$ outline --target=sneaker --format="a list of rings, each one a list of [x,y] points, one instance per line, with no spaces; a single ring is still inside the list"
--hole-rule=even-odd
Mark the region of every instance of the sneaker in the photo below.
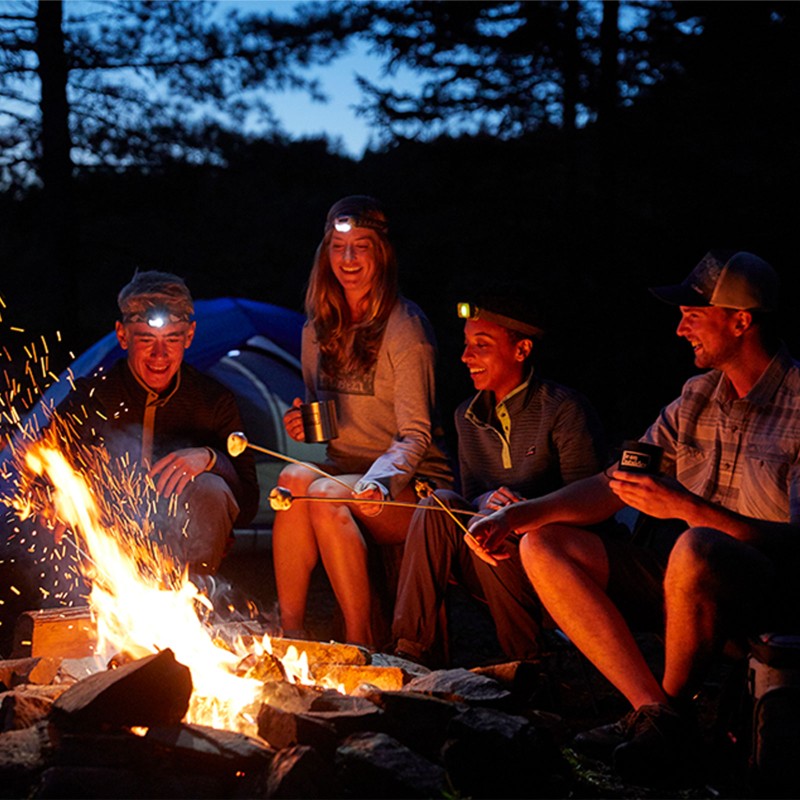
[[[675,770],[685,768],[687,758],[696,742],[694,721],[678,713],[668,706],[656,704],[642,706],[636,711],[628,732],[627,740],[618,745],[613,752],[613,766],[618,775],[624,780],[632,782],[665,782],[674,777]]]
[[[638,710],[633,710],[615,722],[594,728],[577,734],[572,741],[573,749],[591,758],[610,761],[616,748],[627,740]]]

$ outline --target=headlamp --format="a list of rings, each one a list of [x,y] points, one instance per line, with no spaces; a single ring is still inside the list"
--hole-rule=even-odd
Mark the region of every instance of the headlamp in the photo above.
[[[459,302],[457,305],[457,313],[459,318],[470,320],[482,319],[494,323],[532,338],[537,338],[544,335],[544,330],[538,327],[492,311],[487,310],[466,302]]]
[[[333,224],[336,231],[343,233],[349,232],[353,227],[357,227],[355,219],[351,216],[341,216],[334,219]]]
[[[477,314],[473,312],[473,306],[469,303],[465,302],[461,302],[457,304],[457,313],[459,318],[465,319],[469,319],[476,318]],[[474,310],[477,312],[477,309]]]
[[[172,311],[166,306],[154,306],[141,311],[123,315],[123,323],[147,323],[150,327],[159,329],[170,323],[190,322],[190,316],[187,314],[177,314]]]
[[[366,228],[379,231],[385,234],[388,233],[388,225],[385,219],[374,214],[366,213],[360,214],[344,214],[336,216],[326,224],[326,231],[332,228],[341,233],[347,233],[356,228]]]

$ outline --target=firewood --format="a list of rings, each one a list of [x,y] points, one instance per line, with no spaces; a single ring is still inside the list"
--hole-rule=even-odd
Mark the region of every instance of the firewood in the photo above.
[[[189,668],[177,662],[171,650],[166,649],[158,653],[127,664],[116,669],[98,673],[82,680],[70,687],[55,703],[50,716],[57,725],[71,729],[77,727],[89,729],[107,726],[118,727],[166,725],[179,723],[186,712],[192,690],[192,681]]]
[[[32,783],[41,772],[46,763],[45,747],[46,737],[44,726],[34,726],[19,730],[10,731],[0,735],[0,791],[3,797],[31,797],[30,788]]]
[[[46,719],[55,700],[67,690],[68,686],[55,684],[46,686],[30,685],[22,685],[0,695],[0,731],[20,730],[31,726],[42,720]]]
[[[182,723],[174,726],[162,726],[150,728],[145,736],[145,741],[157,747],[157,751],[172,752],[173,761],[177,754],[186,765],[196,763],[209,767],[212,762],[217,762],[217,766],[240,770],[269,766],[276,752],[259,740],[240,733],[198,725]]]
[[[473,667],[470,671],[478,675],[482,675],[493,679],[509,690],[521,701],[526,702],[532,698],[550,690],[550,686],[548,676],[541,663],[526,661],[515,661],[480,667]]]
[[[43,685],[51,683],[56,674],[61,663],[61,659],[36,657],[38,658],[23,658],[0,661],[0,684],[9,689],[21,684],[36,684]]]
[[[272,638],[271,642],[273,653],[279,658],[283,659],[291,646],[299,653],[306,652],[309,664],[337,664],[366,665],[370,663],[370,655],[368,650],[360,646],[333,642],[321,642],[280,638]]]
[[[258,716],[258,735],[273,747],[279,749],[299,744],[311,746],[328,756],[333,753],[338,742],[336,730],[331,721],[313,715],[288,711],[269,704],[263,704]]]
[[[314,664],[310,670],[315,681],[321,684],[337,687],[342,686],[345,692],[350,693],[363,684],[386,690],[399,690],[406,681],[403,670],[398,667],[384,667],[331,664]]]
[[[97,637],[95,623],[87,606],[71,608],[58,608],[26,611],[19,615],[15,625],[12,658],[19,658],[45,656],[65,658],[82,658],[93,654]]]

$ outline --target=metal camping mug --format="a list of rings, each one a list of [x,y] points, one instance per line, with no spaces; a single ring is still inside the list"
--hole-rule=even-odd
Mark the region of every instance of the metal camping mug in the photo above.
[[[332,399],[322,401],[318,401],[302,404],[300,407],[305,439],[309,443],[319,443],[326,442],[338,436],[338,427],[335,401]]]
[[[640,442],[636,440],[623,441],[619,463],[619,471],[658,474],[664,449],[659,446]]]

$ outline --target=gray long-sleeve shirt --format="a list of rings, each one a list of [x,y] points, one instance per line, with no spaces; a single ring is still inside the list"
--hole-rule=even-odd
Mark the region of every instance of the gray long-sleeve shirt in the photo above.
[[[415,474],[431,477],[438,486],[449,487],[452,483],[452,473],[441,445],[442,432],[437,421],[434,378],[436,349],[432,327],[419,307],[401,296],[390,314],[374,367],[368,374],[327,376],[319,369],[320,354],[313,327],[307,323],[303,330],[302,345],[302,361],[308,401],[334,399],[337,409],[339,436],[328,444],[327,456],[342,472],[363,474],[363,482],[375,481],[386,488],[393,499]]]

